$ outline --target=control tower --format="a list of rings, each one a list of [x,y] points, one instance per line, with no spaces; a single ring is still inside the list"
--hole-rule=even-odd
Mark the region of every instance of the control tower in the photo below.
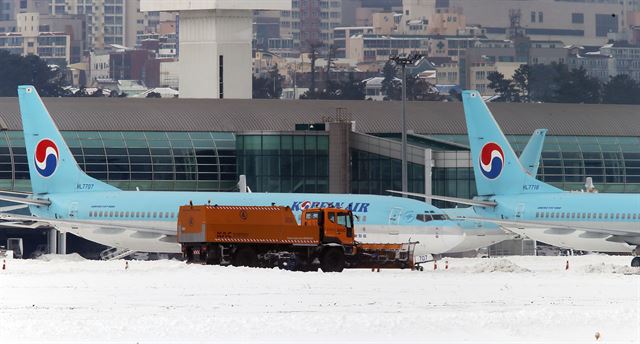
[[[252,98],[252,58],[253,10],[291,10],[291,0],[141,0],[141,11],[156,11],[179,12],[179,48],[180,98],[223,98],[246,99]]]

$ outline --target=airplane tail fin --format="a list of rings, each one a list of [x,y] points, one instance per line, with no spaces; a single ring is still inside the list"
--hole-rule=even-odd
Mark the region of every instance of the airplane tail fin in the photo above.
[[[537,175],[539,167],[541,154],[542,153],[545,137],[548,130],[546,129],[536,129],[521,154],[519,159],[521,164],[530,175],[534,177]]]
[[[42,101],[36,90],[33,86],[19,86],[18,92],[21,115],[33,194],[63,193],[93,191],[113,191],[119,189],[93,178],[82,171]]]
[[[478,194],[483,196],[494,195],[509,195],[527,193],[554,192],[561,192],[557,188],[539,181],[527,173],[486,105],[477,91],[463,91],[463,103],[467,127]]]

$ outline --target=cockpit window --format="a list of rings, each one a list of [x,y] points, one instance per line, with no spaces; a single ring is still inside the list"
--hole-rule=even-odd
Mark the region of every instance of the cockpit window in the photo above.
[[[450,218],[445,214],[417,214],[416,217],[417,220],[423,222],[428,222],[433,220],[438,221],[448,220]]]
[[[423,222],[427,222],[432,220],[432,216],[427,214],[417,214],[416,217],[417,220]]]

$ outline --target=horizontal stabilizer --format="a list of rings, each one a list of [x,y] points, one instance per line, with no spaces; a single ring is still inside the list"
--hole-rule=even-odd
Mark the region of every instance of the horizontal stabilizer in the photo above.
[[[580,230],[589,233],[596,233],[612,235],[637,235],[637,233],[622,230],[612,229],[594,229],[589,227],[585,227],[575,223],[569,225],[565,224],[554,223],[539,221],[525,221],[514,219],[500,219],[480,217],[458,217],[457,220],[476,221],[483,221],[512,227],[525,228],[532,228],[549,229],[551,228],[561,233],[557,230]]]
[[[0,195],[0,201],[5,201],[15,203],[31,205],[45,206],[49,206],[51,203],[49,200],[35,199],[20,197],[16,197],[10,196]]]

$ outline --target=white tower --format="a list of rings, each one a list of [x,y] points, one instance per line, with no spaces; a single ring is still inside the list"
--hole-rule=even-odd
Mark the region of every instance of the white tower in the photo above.
[[[164,11],[179,12],[180,90],[180,98],[223,98],[252,99],[252,66],[253,10],[291,10],[291,0],[141,0],[141,11]]]

